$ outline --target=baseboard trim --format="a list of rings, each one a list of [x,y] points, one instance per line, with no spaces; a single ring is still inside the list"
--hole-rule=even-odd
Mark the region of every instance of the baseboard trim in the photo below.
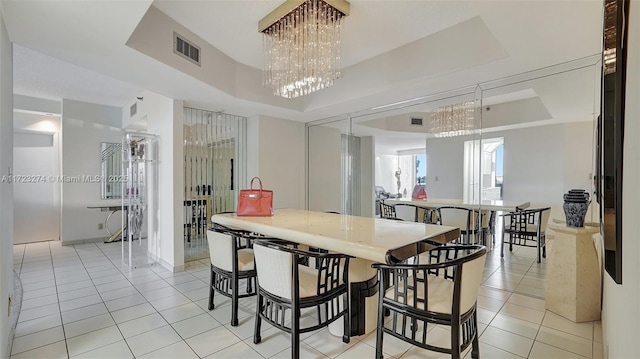
[[[80,244],[91,243],[100,242],[104,242],[109,237],[99,237],[97,238],[86,239],[74,240],[67,240],[61,241],[61,245],[63,246],[67,246]]]
[[[184,271],[184,265],[178,266],[174,266],[161,259],[158,258],[157,264],[158,263],[159,264],[166,269],[174,273],[180,272]]]

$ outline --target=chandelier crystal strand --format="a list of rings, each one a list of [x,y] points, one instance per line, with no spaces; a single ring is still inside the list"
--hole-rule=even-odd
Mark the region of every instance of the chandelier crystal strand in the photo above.
[[[340,36],[341,24],[344,14],[322,0],[307,0],[298,7],[282,17],[263,31],[263,48],[265,60],[263,70],[263,85],[271,87],[276,95],[293,99],[332,85],[335,79],[340,78]]]
[[[432,133],[437,137],[451,137],[471,134],[475,130],[474,117],[474,101],[467,101],[460,103],[434,108],[431,113],[431,125],[430,132]]]

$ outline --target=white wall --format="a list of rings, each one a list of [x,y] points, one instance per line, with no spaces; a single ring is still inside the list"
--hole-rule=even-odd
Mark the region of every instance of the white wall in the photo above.
[[[8,300],[13,294],[13,190],[12,184],[2,181],[0,185],[0,309],[0,356],[8,358],[10,353],[10,340],[13,335],[11,326],[12,318],[11,310],[7,314]],[[12,45],[9,39],[2,12],[0,7],[0,177],[8,175],[13,164],[13,86]]]
[[[247,119],[247,160],[248,182],[254,176],[259,176],[263,183],[264,188],[274,190],[274,208],[296,208],[301,209],[305,207],[305,124],[287,120],[260,115]],[[241,184],[241,188],[248,188],[249,183]]]
[[[476,139],[469,136],[462,137],[444,138],[429,138],[426,142],[427,166],[426,174],[427,173],[426,191],[429,198],[463,198],[463,175],[464,141]]]
[[[640,180],[640,125],[640,104],[637,100],[640,96],[640,0],[631,0],[629,19],[626,87],[625,130],[623,184],[622,272],[622,285],[616,284],[605,270],[603,274],[603,308],[602,319],[605,355],[612,359],[625,358],[637,358],[640,352],[640,275],[640,242],[638,238],[640,231],[640,222],[638,218],[640,214],[640,188],[637,184]]]
[[[397,181],[394,174],[397,169],[397,156],[393,155],[385,155],[381,154],[376,156],[376,160],[375,169],[376,176],[375,185],[384,187],[385,191],[392,193],[397,193]]]
[[[112,142],[121,143],[123,133],[120,127],[122,122],[120,108],[64,99],[62,106],[62,175],[66,177],[100,175],[100,142]],[[96,182],[84,183],[62,183],[62,219],[61,238],[63,242],[102,238],[108,235],[104,229],[99,229],[98,225],[103,223],[107,214],[97,209],[88,209],[87,206],[94,206],[108,203],[119,204],[119,200],[101,200],[100,184]],[[119,226],[118,216],[114,216],[110,222],[115,227]]]
[[[172,271],[180,271],[184,269],[183,221],[182,217],[184,187],[183,172],[183,102],[162,96],[149,91],[145,91],[139,95],[143,97],[144,107],[144,113],[139,112],[139,116],[146,117],[148,133],[159,135],[158,170],[158,179],[148,178],[149,183],[158,183],[157,191],[153,188],[148,189],[153,193],[158,193],[157,213],[158,223],[153,220],[157,216],[149,216],[148,229],[149,236],[155,236],[159,242],[159,254],[160,264]],[[149,208],[155,208],[154,199],[151,195],[149,201]],[[122,111],[128,111],[130,107],[126,106]]]
[[[335,128],[324,126],[315,126],[309,129],[308,145],[309,149],[309,157],[308,161],[309,175],[309,199],[309,210],[322,211],[332,211],[341,212],[342,205],[342,201],[341,148],[341,136],[342,132],[339,128]]]
[[[61,187],[54,181],[45,180],[30,182],[15,182],[14,187],[14,244],[58,240],[60,231],[59,201],[56,201],[56,187]],[[14,173],[21,175],[50,176],[55,176],[56,170],[56,153],[57,149],[54,145],[54,134],[30,133],[15,132],[14,137]]]
[[[483,133],[483,138],[504,137],[504,176],[503,199],[511,201],[528,201],[535,205],[554,205],[553,217],[564,218],[561,208],[563,201],[563,194],[573,188],[591,189],[593,166],[593,122],[572,122],[562,124],[534,127],[505,131]],[[427,140],[427,192],[430,198],[463,198],[463,144],[465,140],[476,139],[469,136]]]
[[[61,130],[60,117],[34,113],[14,111],[14,161],[16,167],[13,173],[20,174],[47,175],[59,176],[61,171],[60,160],[60,144]],[[14,243],[20,243],[26,241],[59,240],[60,236],[61,188],[61,183],[49,180],[39,183],[15,183],[14,188]],[[14,109],[34,111],[51,110],[57,108],[60,112],[60,102],[38,99],[24,96],[14,95]],[[33,134],[43,134],[52,136],[53,142],[51,147],[20,147],[15,137],[23,137]],[[33,226],[33,220],[34,216],[41,219],[38,226]]]

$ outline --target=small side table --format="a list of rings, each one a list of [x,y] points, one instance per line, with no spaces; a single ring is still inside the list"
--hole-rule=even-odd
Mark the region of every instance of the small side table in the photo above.
[[[601,270],[593,240],[593,234],[598,233],[600,228],[594,227],[582,227],[578,228],[555,224],[550,224],[549,228],[557,233],[548,258],[547,279],[545,303],[546,309],[575,322],[581,322],[599,320],[601,313]]]

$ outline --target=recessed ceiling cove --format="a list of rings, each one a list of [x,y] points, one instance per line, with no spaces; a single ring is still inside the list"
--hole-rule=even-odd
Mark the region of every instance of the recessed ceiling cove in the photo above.
[[[283,99],[273,95],[269,89],[263,88],[261,70],[238,62],[212,45],[202,38],[155,7],[151,6],[126,43],[129,47],[235,97],[303,112],[377,93],[418,80],[423,80],[482,65],[508,57],[507,52],[489,30],[480,17],[474,17],[427,36],[355,64],[343,69],[343,78],[332,87],[304,97],[295,99]],[[188,43],[189,48],[197,52],[200,62],[196,63],[175,48],[177,37]],[[230,35],[229,41],[234,41]]]

